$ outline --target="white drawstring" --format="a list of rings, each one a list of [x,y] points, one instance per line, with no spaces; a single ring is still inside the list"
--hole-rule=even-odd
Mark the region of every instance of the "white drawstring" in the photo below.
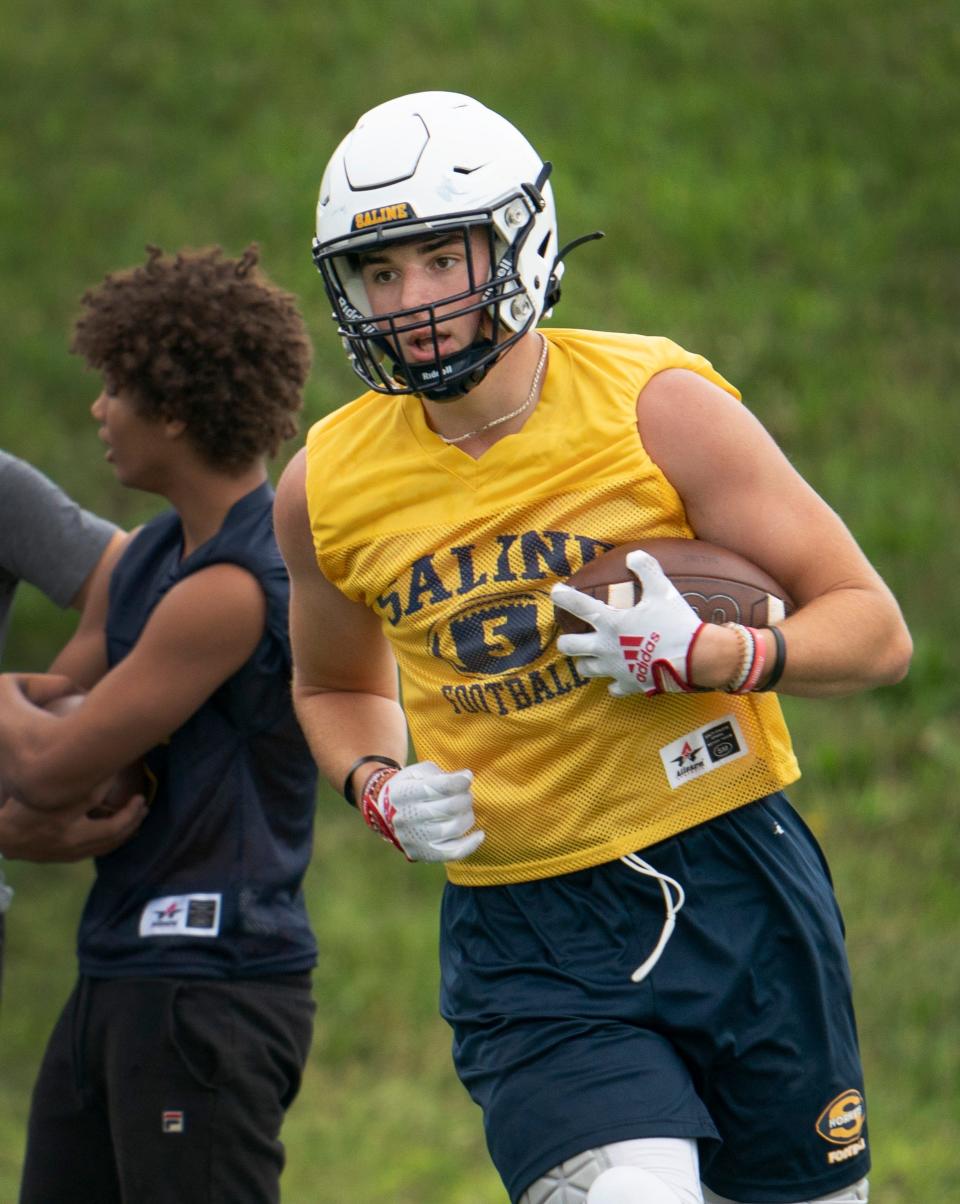
[[[631,980],[637,984],[646,977],[654,967],[662,954],[675,928],[677,914],[685,903],[685,893],[682,887],[675,879],[657,870],[635,853],[621,856],[621,861],[634,871],[657,880],[663,893],[665,905],[665,920],[658,942],[649,956],[631,975]],[[671,886],[676,892],[676,898],[671,892]]]

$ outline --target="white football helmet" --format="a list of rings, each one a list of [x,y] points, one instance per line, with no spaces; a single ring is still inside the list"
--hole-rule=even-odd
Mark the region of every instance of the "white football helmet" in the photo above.
[[[334,153],[323,176],[318,202],[313,257],[334,308],[333,316],[354,370],[372,390],[390,394],[418,393],[438,400],[460,396],[474,387],[503,353],[545,315],[558,297],[562,272],[553,197],[548,180],[551,164],[543,162],[526,138],[509,122],[467,95],[435,91],[406,95],[381,104],[362,116]],[[422,238],[445,230],[463,234],[470,280],[465,291],[430,305],[373,316],[361,277],[357,253],[388,241]],[[445,319],[483,310],[488,315],[472,346],[450,357],[440,357],[436,337],[436,309],[442,304]],[[405,362],[395,333],[426,325],[433,332],[434,360],[415,364]],[[477,280],[470,252],[469,231],[479,227],[488,238],[490,271]]]

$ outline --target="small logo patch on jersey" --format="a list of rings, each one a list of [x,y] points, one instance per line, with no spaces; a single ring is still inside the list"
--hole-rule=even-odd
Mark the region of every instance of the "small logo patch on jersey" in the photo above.
[[[183,1111],[179,1110],[166,1110],[162,1112],[162,1132],[167,1133],[183,1133],[185,1126],[185,1119]]]
[[[832,1144],[851,1147],[851,1143],[858,1143],[859,1149],[850,1153],[843,1151],[842,1156],[829,1161],[842,1161],[865,1147],[865,1142],[859,1141],[865,1121],[865,1103],[860,1091],[851,1088],[837,1096],[826,1106],[816,1122],[816,1130],[821,1137]]]
[[[359,212],[353,216],[351,228],[355,231],[399,221],[412,219],[417,216],[412,206],[404,201],[397,203]]]
[[[140,918],[139,933],[140,937],[179,936],[215,937],[219,935],[220,916],[222,896],[218,893],[171,896],[154,899],[145,906]]]
[[[674,789],[728,762],[741,758],[747,754],[747,746],[735,716],[731,714],[686,734],[659,750],[669,784]]]

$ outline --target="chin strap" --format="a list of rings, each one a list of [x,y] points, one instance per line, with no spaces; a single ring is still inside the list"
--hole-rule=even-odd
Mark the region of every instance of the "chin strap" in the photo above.
[[[463,351],[440,361],[441,370],[446,369],[449,374],[463,373],[450,383],[438,383],[435,379],[437,369],[435,361],[421,368],[393,359],[392,375],[405,384],[412,386],[415,392],[429,399],[438,401],[455,399],[466,394],[480,382],[496,360],[492,359],[470,371],[473,362],[481,359],[493,349],[494,343],[489,339],[478,339]]]

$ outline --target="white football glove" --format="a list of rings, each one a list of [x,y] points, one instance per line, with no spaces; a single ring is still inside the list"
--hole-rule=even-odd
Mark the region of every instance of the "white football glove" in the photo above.
[[[389,768],[377,770],[368,778],[361,795],[360,810],[367,825],[402,851],[409,861],[436,862],[458,860],[469,856],[483,841],[485,833],[478,829],[471,831],[475,823],[471,786],[473,771],[445,772],[433,762],[425,761],[398,770]]]
[[[594,626],[594,633],[564,634],[556,640],[559,652],[576,658],[577,671],[586,678],[612,677],[609,693],[617,697],[640,693],[651,696],[667,692],[691,692],[699,689],[691,682],[690,661],[694,644],[704,624],[662,570],[657,560],[640,549],[627,555],[626,564],[642,584],[642,601],[627,609],[617,609],[560,582],[550,592],[556,605]]]

